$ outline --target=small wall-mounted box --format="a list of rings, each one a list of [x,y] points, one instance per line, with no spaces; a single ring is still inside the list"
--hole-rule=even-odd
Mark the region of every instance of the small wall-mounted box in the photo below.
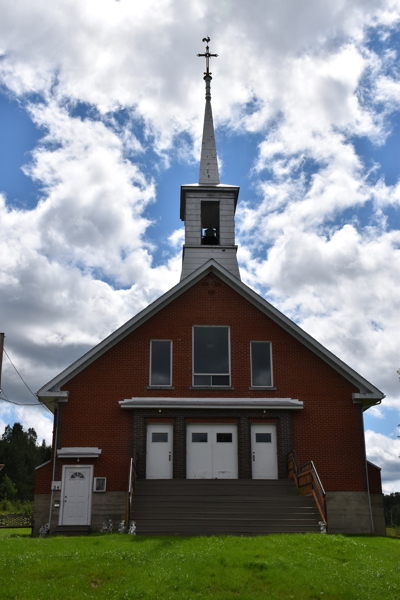
[[[96,492],[105,492],[106,490],[107,477],[95,477],[94,480],[94,484],[93,491]]]
[[[52,489],[53,491],[57,491],[61,490],[61,481],[53,481],[52,484]]]

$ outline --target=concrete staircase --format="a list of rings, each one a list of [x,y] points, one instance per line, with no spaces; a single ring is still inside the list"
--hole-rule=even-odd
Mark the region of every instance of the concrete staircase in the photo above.
[[[249,480],[245,479],[233,480],[194,480],[174,479],[170,480],[137,480],[131,518],[136,522],[138,535],[179,535],[188,536],[211,535],[262,535],[270,533],[319,532],[319,514],[312,496],[299,496],[293,480]]]

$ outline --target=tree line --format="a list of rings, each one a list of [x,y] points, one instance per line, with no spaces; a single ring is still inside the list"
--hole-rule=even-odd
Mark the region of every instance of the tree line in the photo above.
[[[37,434],[34,428],[29,428],[26,432],[20,423],[16,422],[12,426],[7,425],[0,441],[0,464],[4,464],[4,468],[0,472],[0,500],[8,500],[9,502],[22,501],[33,501],[35,477],[35,467],[51,459],[51,446],[46,445],[45,439],[39,445],[37,441]]]

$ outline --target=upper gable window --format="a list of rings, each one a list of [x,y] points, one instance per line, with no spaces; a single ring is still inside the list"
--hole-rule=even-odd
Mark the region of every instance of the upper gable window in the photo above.
[[[168,340],[151,340],[150,345],[150,386],[172,386],[172,341]]]
[[[254,341],[250,343],[251,365],[251,385],[254,387],[272,387],[272,361],[271,342],[263,341]]]
[[[193,326],[193,386],[230,386],[230,336],[229,327],[225,326]]]

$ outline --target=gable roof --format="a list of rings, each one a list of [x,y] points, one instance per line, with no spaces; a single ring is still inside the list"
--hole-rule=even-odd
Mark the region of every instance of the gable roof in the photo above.
[[[67,396],[67,392],[60,392],[60,388],[103,354],[203,278],[209,273],[213,273],[303,344],[359,389],[359,393],[353,394],[353,400],[362,404],[364,409],[379,403],[385,396],[382,392],[332,353],[267,301],[214,260],[210,259],[190,275],[185,278],[94,347],[41,388],[37,393],[38,397],[43,401],[56,400],[61,401]]]

